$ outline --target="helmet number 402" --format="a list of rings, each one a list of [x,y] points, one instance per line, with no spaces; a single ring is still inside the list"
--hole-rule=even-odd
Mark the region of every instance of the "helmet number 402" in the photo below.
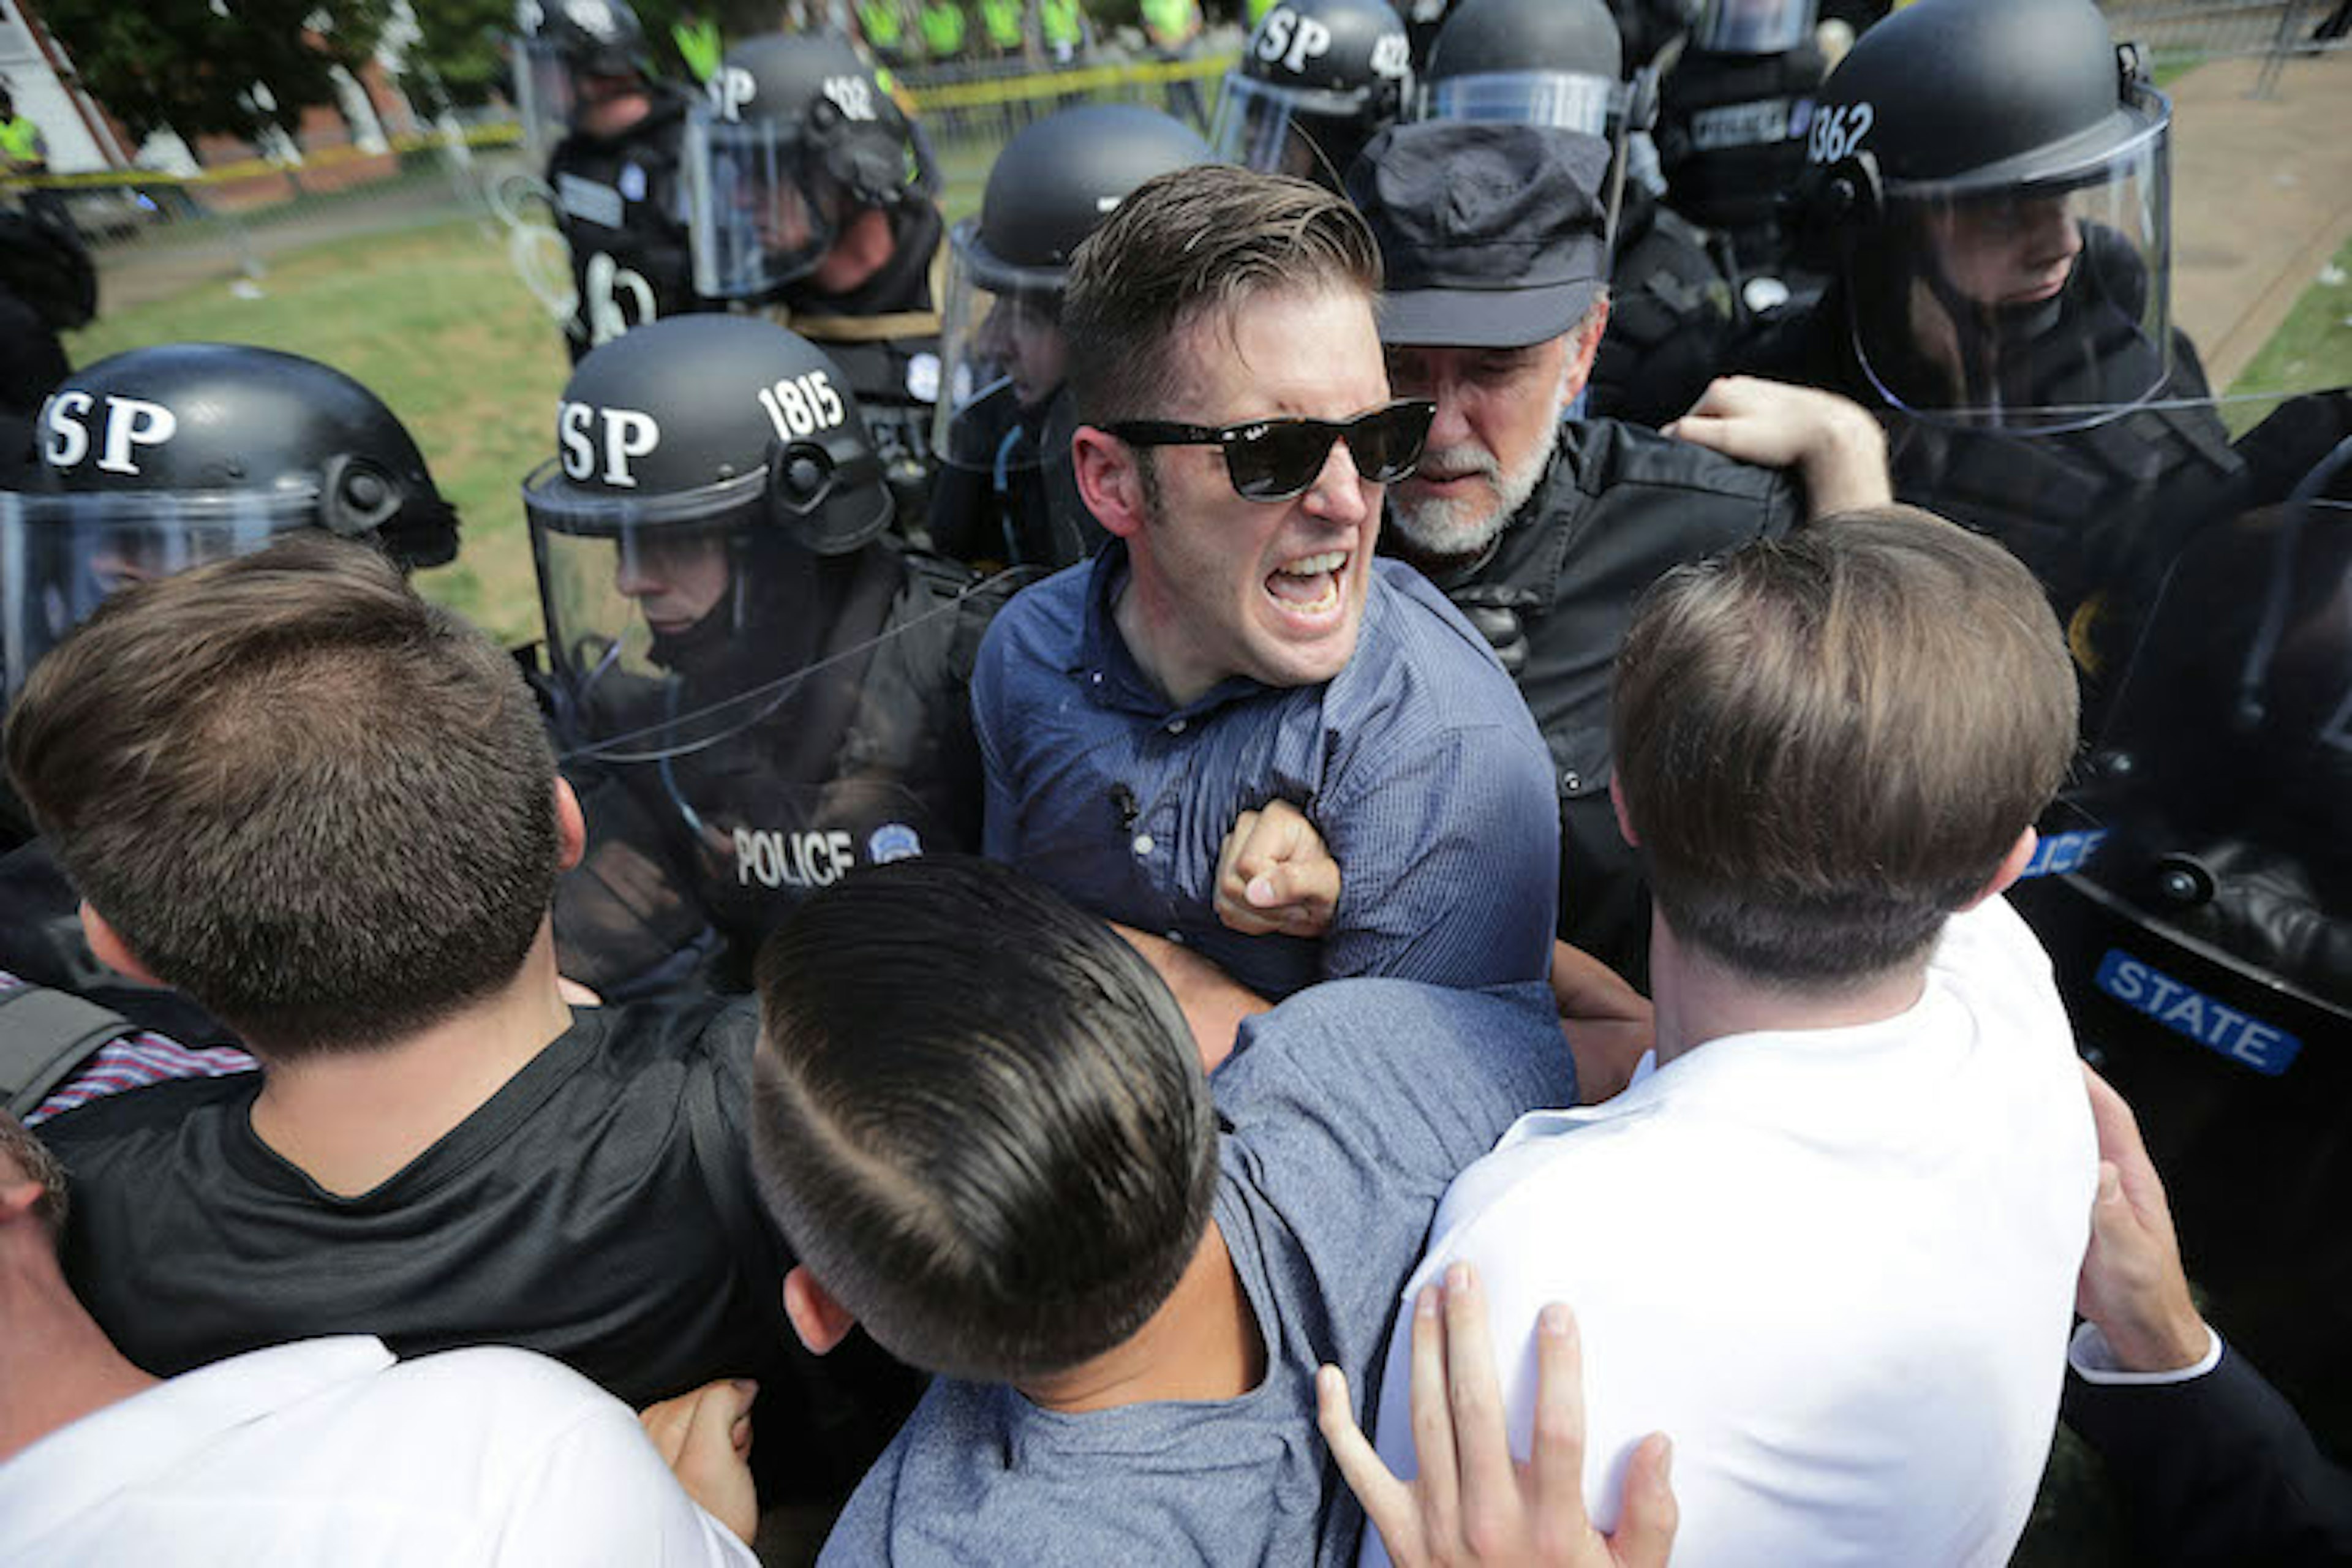
[[[841,425],[845,414],[845,405],[824,371],[815,371],[777,381],[772,387],[761,387],[757,395],[782,440],[803,438]]]
[[[1835,164],[1853,155],[1860,147],[1874,122],[1874,109],[1866,101],[1845,105],[1827,105],[1818,108],[1811,127],[1808,160],[1816,164]]]
[[[877,110],[873,100],[874,85],[865,78],[852,75],[843,75],[825,79],[821,90],[824,97],[830,100],[845,120],[864,121],[877,119]]]

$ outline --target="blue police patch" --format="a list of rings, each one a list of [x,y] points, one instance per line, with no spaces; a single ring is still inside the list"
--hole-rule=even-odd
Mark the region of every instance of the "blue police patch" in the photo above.
[[[2021,879],[2075,872],[2086,866],[2108,835],[2107,829],[2088,829],[2054,834],[2041,838],[2033,857],[2020,875]]]
[[[877,828],[869,837],[868,851],[869,863],[877,865],[920,856],[922,849],[919,836],[911,826],[902,823],[887,823]]]
[[[2269,1077],[2284,1074],[2303,1047],[2300,1039],[2235,1009],[2167,975],[2120,950],[2108,950],[2095,976],[2098,988],[2125,1005],[2234,1061]]]

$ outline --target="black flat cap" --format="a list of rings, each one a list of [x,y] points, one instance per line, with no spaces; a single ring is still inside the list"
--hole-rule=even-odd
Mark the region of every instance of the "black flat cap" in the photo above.
[[[1386,343],[1417,346],[1520,347],[1558,337],[1577,324],[1608,276],[1605,191],[1610,149],[1605,141],[1576,132],[1514,123],[1437,121],[1393,126],[1373,140],[1348,174],[1348,192],[1376,236],[1387,279],[1379,331]]]

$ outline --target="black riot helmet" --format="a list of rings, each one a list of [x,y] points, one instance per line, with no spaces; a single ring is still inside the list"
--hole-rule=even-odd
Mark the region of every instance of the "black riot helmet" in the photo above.
[[[727,54],[688,123],[687,163],[698,291],[710,298],[751,299],[764,296],[803,277],[820,263],[855,212],[929,198],[940,183],[927,142],[845,37],[824,34],[771,34],[743,42]]]
[[[1423,118],[1519,121],[1605,136],[1611,118],[1623,109],[1623,48],[1617,22],[1601,0],[1465,0],[1453,9],[1433,42],[1421,84]]]
[[[853,555],[880,534],[892,518],[891,496],[845,376],[823,352],[785,329],[757,318],[692,314],[654,321],[595,349],[577,366],[558,406],[557,452],[522,485],[558,693],[578,728],[571,739],[600,742],[660,726],[657,752],[691,745],[685,724],[726,733],[760,715],[729,706],[799,666],[787,643],[818,616],[827,562]]]
[[[577,124],[584,108],[599,91],[598,79],[651,78],[650,52],[643,26],[626,0],[517,0],[514,81],[528,148],[535,161],[542,162],[563,134]]]
[[[1227,73],[1211,137],[1219,156],[1248,167],[1313,178],[1337,190],[1358,153],[1381,130],[1403,117],[1411,97],[1410,47],[1402,17],[1384,0],[1279,0],[1254,27],[1237,66]]]
[[[2137,49],[2117,47],[2091,0],[1920,0],[1866,32],[1822,84],[1806,142],[1807,173],[1794,200],[1799,225],[1843,279],[1856,353],[1875,390],[1891,405],[1924,415],[2024,430],[2074,429],[2115,416],[2154,395],[2168,371],[2169,102],[2150,85]]]
[[[1134,105],[1097,104],[1065,110],[1024,127],[1008,142],[991,170],[979,216],[955,225],[942,332],[944,378],[935,448],[961,467],[996,466],[1003,460],[1000,428],[982,433],[962,417],[975,401],[1003,391],[1023,408],[1039,405],[1061,384],[1061,300],[1071,257],[1081,242],[1139,185],[1161,173],[1217,161],[1210,145],[1192,129],[1161,111]],[[1035,447],[1010,459],[1022,468],[1034,465]]]
[[[446,563],[457,554],[457,515],[439,493],[415,442],[386,405],[354,379],[317,362],[268,349],[217,344],[171,344],[125,351],[68,375],[46,400],[37,425],[37,464],[22,490],[0,491],[0,644],[12,692],[50,647],[118,586],[257,550],[294,528],[315,527],[381,545],[407,570]]]

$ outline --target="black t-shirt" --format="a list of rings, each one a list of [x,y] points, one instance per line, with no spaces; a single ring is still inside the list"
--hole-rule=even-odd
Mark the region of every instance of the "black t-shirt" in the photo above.
[[[74,1289],[123,1352],[146,1370],[166,1376],[250,1350],[323,1334],[375,1333],[404,1356],[485,1342],[521,1346],[557,1357],[635,1406],[721,1375],[763,1374],[782,1352],[772,1288],[783,1257],[752,1192],[742,1119],[756,1019],[749,1006],[590,1009],[457,1128],[373,1191],[352,1198],[330,1194],[258,1139],[249,1122],[260,1074],[172,1083],[100,1100],[47,1123],[44,1137],[69,1171],[74,1204],[63,1257]],[[740,1203],[739,1230],[721,1210]]]
[[[745,1125],[757,1016],[749,1004],[588,1009],[474,1114],[378,1188],[353,1198],[330,1194],[261,1142],[249,1123],[260,1074],[174,1082],[100,1100],[46,1123],[43,1137],[68,1169],[74,1198],[64,1253],[68,1280],[110,1337],[140,1367],[166,1376],[260,1347],[329,1334],[373,1333],[404,1357],[476,1344],[514,1345],[556,1357],[635,1407],[731,1375],[761,1379],[756,1468],[764,1497],[838,1495],[851,1486],[912,1404],[916,1380],[861,1339],[820,1363],[800,1348],[782,1313],[779,1287],[790,1260],[753,1189]]]

